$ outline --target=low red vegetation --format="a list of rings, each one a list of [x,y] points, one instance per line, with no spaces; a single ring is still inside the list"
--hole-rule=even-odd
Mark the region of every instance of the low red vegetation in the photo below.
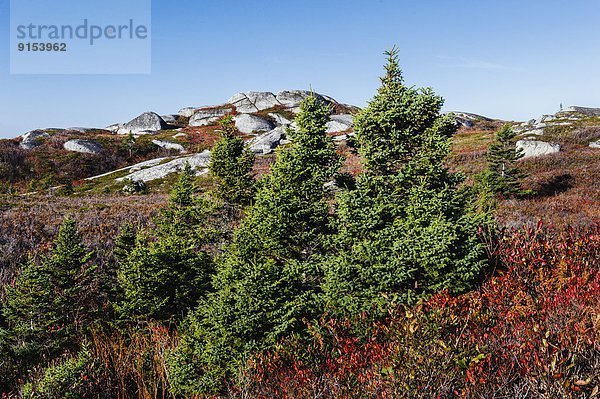
[[[214,145],[220,138],[219,134],[215,132],[216,126],[210,126],[194,127],[189,126],[181,130],[189,136],[179,139],[187,142],[191,145],[187,148],[191,152],[200,152],[206,149],[211,149]]]
[[[286,339],[277,350],[255,357],[230,395],[234,397],[272,398],[403,398],[588,398],[598,393],[600,381],[600,229],[597,225],[585,232],[566,231],[562,233],[540,228],[509,234],[496,241],[494,250],[498,263],[496,272],[478,290],[456,297],[441,293],[415,307],[398,309],[384,322],[371,323],[364,317],[352,322],[326,321],[311,327],[312,337],[308,342],[298,339]]]
[[[523,188],[535,191],[533,195],[524,198],[503,200],[498,203],[498,220],[503,226],[510,227],[534,226],[537,220],[542,219],[555,226],[589,226],[600,219],[600,183],[597,178],[600,174],[600,151],[587,146],[589,142],[600,137],[600,127],[590,126],[580,126],[557,132],[549,132],[542,140],[556,142],[561,145],[561,153],[520,160],[518,165],[527,176],[523,181]],[[486,165],[485,156],[488,146],[494,140],[495,130],[484,126],[477,125],[472,128],[461,128],[453,138],[452,152],[447,163],[451,170],[463,172],[467,177],[467,184],[472,184],[474,175],[484,170]]]

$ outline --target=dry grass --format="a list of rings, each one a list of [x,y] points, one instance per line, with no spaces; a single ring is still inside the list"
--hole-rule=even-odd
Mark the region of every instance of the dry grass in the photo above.
[[[49,247],[64,217],[70,215],[75,219],[84,240],[84,244],[95,251],[97,260],[101,265],[112,260],[111,250],[114,238],[125,221],[134,224],[146,225],[159,207],[166,203],[166,195],[127,196],[121,195],[81,197],[58,197],[49,195],[12,198],[0,206],[0,286],[11,280],[14,271],[29,257],[35,257]]]
[[[528,175],[523,182],[524,188],[534,190],[537,194],[521,199],[508,199],[500,201],[497,215],[500,223],[505,226],[518,227],[525,225],[534,225],[540,219],[557,226],[588,226],[600,219],[600,150],[588,147],[589,142],[600,138],[600,127],[584,124],[576,127],[559,127],[549,130],[540,140],[556,142],[561,145],[561,153],[521,160],[520,167]],[[485,168],[485,154],[496,133],[492,130],[485,130],[477,126],[469,129],[460,129],[453,139],[452,153],[447,163],[452,170],[463,172],[467,177],[467,183],[472,182],[472,177]]]

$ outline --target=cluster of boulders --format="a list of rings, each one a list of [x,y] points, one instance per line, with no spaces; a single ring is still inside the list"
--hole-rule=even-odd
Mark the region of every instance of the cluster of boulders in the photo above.
[[[44,129],[34,130],[24,134],[21,137],[20,147],[24,149],[29,150],[39,147],[52,135],[58,133],[83,134],[93,132],[101,131],[101,129],[75,128],[68,128],[64,129],[54,128]],[[99,154],[102,150],[102,146],[98,143],[92,140],[76,139],[66,141],[63,145],[63,149],[70,151],[91,154]]]
[[[211,106],[187,107],[182,109],[176,114],[159,115],[153,112],[146,112],[125,123],[118,123],[102,129],[76,128],[35,130],[22,135],[20,146],[25,149],[32,149],[39,146],[56,132],[67,132],[71,135],[84,134],[94,131],[107,134],[130,135],[152,135],[166,131],[173,131],[173,139],[187,136],[189,131],[183,132],[180,130],[213,125],[223,117],[231,114],[238,131],[247,137],[249,147],[256,155],[268,154],[280,145],[289,143],[285,133],[297,127],[293,121],[294,117],[299,111],[301,102],[312,94],[321,101],[331,106],[333,112],[327,126],[327,133],[332,135],[335,142],[343,141],[353,134],[353,114],[360,110],[356,107],[339,103],[331,97],[303,90],[288,90],[277,93],[252,91],[235,94],[223,104]],[[515,131],[521,136],[515,145],[523,151],[525,158],[552,154],[560,151],[560,145],[544,140],[544,129],[555,126],[568,126],[585,117],[600,116],[600,108],[569,107],[553,115],[545,115],[515,126]],[[129,174],[117,181],[148,181],[164,177],[169,174],[181,170],[186,161],[200,173],[204,173],[210,158],[210,151],[182,157],[146,161],[128,168]],[[73,138],[62,144],[65,150],[89,154],[100,154],[103,150],[102,145],[88,137],[84,138]],[[482,116],[463,112],[452,112],[458,126],[472,127],[477,123],[493,120]],[[160,138],[151,141],[156,146],[183,154],[187,151],[182,144]],[[600,140],[589,144],[592,148],[600,148]]]
[[[287,90],[276,94],[269,92],[245,92],[235,94],[224,104],[214,106],[188,107],[182,109],[176,114],[160,115],[154,112],[146,112],[125,123],[114,124],[102,129],[77,128],[36,130],[23,135],[20,146],[25,149],[32,149],[42,144],[45,139],[58,132],[79,133],[88,133],[92,130],[121,135],[152,135],[168,130],[178,131],[187,127],[199,127],[213,125],[225,115],[233,114],[236,127],[240,132],[248,136],[250,149],[257,154],[268,154],[281,144],[286,142],[286,129],[296,127],[290,119],[299,111],[300,103],[311,95],[332,106],[332,110],[339,108],[347,112],[334,114],[328,125],[328,133],[341,132],[340,137],[346,138],[348,134],[352,134],[352,114],[359,108],[344,104],[340,104],[331,97],[302,90]],[[89,154],[98,154],[102,152],[102,145],[88,138],[69,139],[63,146],[66,150]],[[182,144],[162,139],[151,142],[162,148],[185,153],[186,151]],[[177,132],[172,138],[184,137],[187,133]]]
[[[546,129],[559,126],[572,126],[583,119],[596,116],[600,116],[600,108],[591,108],[574,106],[570,106],[552,115],[542,115],[536,119],[532,119],[515,126],[514,130],[522,137],[516,144],[517,148],[522,149],[524,154],[523,158],[533,157],[552,154],[560,152],[561,148],[560,144],[547,141],[544,140]],[[593,142],[588,144],[592,148],[600,148],[599,142]]]
[[[347,113],[335,114],[331,116],[332,121],[328,123],[328,133],[335,133],[339,132],[350,133],[353,125],[352,118],[352,113],[359,111],[357,107],[339,103],[331,97],[302,90],[290,90],[277,93],[252,91],[234,94],[225,104],[215,106],[189,107],[184,108],[179,111],[179,116],[189,118],[189,127],[199,127],[213,124],[225,115],[235,114],[234,119],[237,130],[243,134],[255,136],[249,140],[250,149],[257,154],[268,154],[283,142],[286,142],[285,129],[297,127],[289,118],[290,114],[296,114],[299,110],[301,102],[309,96],[313,95],[323,102],[329,104],[334,108],[341,106]]]
[[[276,94],[269,92],[244,92],[233,95],[226,103],[218,105],[182,108],[177,114],[162,115],[152,112],[146,112],[128,122],[116,124],[106,127],[103,131],[121,135],[152,135],[169,130],[175,131],[173,138],[185,137],[188,133],[181,132],[182,128],[193,128],[213,125],[224,116],[232,114],[237,130],[246,136],[250,150],[259,155],[269,154],[279,146],[290,142],[285,135],[288,130],[297,128],[293,120],[300,109],[300,105],[308,96],[313,95],[323,102],[330,105],[332,109],[331,121],[327,125],[327,132],[333,135],[335,141],[343,141],[353,134],[353,114],[359,110],[357,107],[339,103],[331,97],[302,90],[287,90]],[[126,175],[115,180],[125,184],[124,190],[133,190],[135,181],[146,182],[164,177],[181,170],[187,161],[199,174],[205,173],[210,159],[210,151],[205,151],[199,154],[182,157],[161,158],[144,162],[115,172],[127,171]],[[102,151],[102,147],[91,140],[76,139],[67,141],[64,145],[65,150],[96,154]],[[50,136],[46,131],[36,131],[24,135],[21,145],[33,148],[36,142]],[[162,139],[154,139],[152,143],[164,149],[175,150],[182,154],[186,152],[184,146],[178,143]]]

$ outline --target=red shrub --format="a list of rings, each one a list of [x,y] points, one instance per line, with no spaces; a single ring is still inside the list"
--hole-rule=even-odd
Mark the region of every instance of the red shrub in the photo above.
[[[311,339],[289,338],[274,351],[253,357],[231,393],[233,397],[282,398],[395,398],[399,397],[478,398],[581,398],[590,396],[600,384],[600,276],[599,269],[600,229],[598,225],[585,232],[566,231],[561,233],[541,228],[507,234],[495,243],[499,270],[477,290],[457,297],[442,293],[410,309],[397,309],[385,322],[371,322],[365,317],[352,322],[324,321],[319,325],[310,327]]]

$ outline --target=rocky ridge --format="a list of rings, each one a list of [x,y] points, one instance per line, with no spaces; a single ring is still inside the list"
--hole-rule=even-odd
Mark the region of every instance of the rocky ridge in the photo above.
[[[591,118],[600,116],[600,108],[595,108],[575,106],[569,106],[554,114],[543,115],[537,118],[515,125],[514,129],[519,135],[521,139],[516,143],[516,147],[521,149],[525,152],[523,158],[535,157],[557,153],[561,151],[561,145],[552,141],[548,136],[549,129],[560,127],[573,127]],[[598,142],[589,142],[589,147],[594,148],[599,148]]]
[[[200,129],[218,130],[216,124],[223,116],[232,114],[237,128],[246,138],[249,148],[257,155],[269,154],[279,146],[289,143],[285,132],[296,127],[293,121],[302,101],[311,94],[330,106],[333,112],[327,126],[327,133],[333,137],[334,142],[341,143],[353,135],[353,116],[360,108],[338,102],[331,97],[303,90],[287,90],[276,93],[248,91],[234,94],[225,103],[211,106],[187,107],[180,109],[178,113],[161,115],[153,112],[146,112],[125,123],[117,123],[102,129],[85,128],[43,129],[28,132],[21,137],[20,147],[29,150],[37,148],[56,132],[62,131],[86,136],[71,138],[62,145],[65,150],[94,155],[102,153],[102,146],[89,135],[94,131],[109,135],[160,136],[150,141],[154,145],[168,151],[172,150],[182,154],[175,158],[161,157],[97,176],[88,179],[92,180],[118,172],[129,171],[126,176],[114,179],[119,182],[126,180],[137,180],[145,182],[165,177],[180,170],[187,161],[200,173],[205,173],[210,157],[210,150],[195,153],[183,144]],[[538,118],[514,125],[519,137],[516,147],[524,150],[525,158],[552,154],[560,151],[560,145],[545,136],[546,129],[557,126],[568,126],[591,116],[600,116],[600,109],[573,106],[553,115],[543,115]],[[470,128],[480,123],[494,122],[494,120],[477,114],[462,112],[452,112],[458,126]],[[589,143],[591,148],[600,148],[600,141]]]

